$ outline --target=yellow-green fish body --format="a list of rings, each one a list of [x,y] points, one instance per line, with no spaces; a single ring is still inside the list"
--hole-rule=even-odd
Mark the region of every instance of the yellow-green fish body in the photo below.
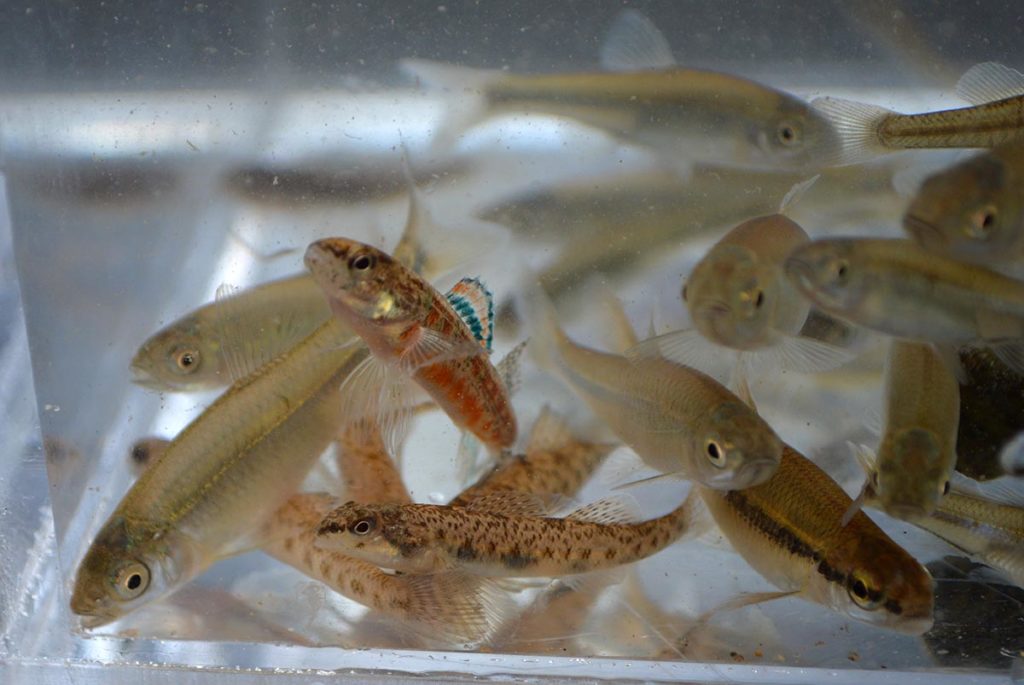
[[[698,486],[698,491],[715,521],[739,554],[759,573],[781,590],[790,592],[860,621],[912,634],[924,633],[932,625],[932,581],[926,569],[880,530],[863,512],[857,512],[845,526],[842,520],[852,501],[825,472],[787,445],[778,471],[766,482],[744,490],[724,492]]]
[[[301,340],[330,317],[330,309],[314,280],[307,273],[262,284],[203,306],[164,327],[141,345],[131,363],[134,382],[157,390],[174,391],[195,391],[226,387],[232,382],[232,355],[252,356],[255,351],[262,360],[270,360]]]
[[[947,489],[956,461],[956,443],[960,408],[958,383],[945,362],[930,345],[894,340],[891,345],[887,365],[885,425],[876,463],[869,479],[869,486],[880,508],[897,518],[912,520],[932,513]]]

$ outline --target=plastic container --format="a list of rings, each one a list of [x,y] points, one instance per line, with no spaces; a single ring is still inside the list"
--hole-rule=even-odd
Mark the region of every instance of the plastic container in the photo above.
[[[363,611],[258,552],[220,562],[172,600],[147,608],[110,631],[82,632],[67,607],[70,582],[89,541],[131,482],[127,447],[143,434],[175,435],[213,396],[154,394],[131,384],[127,364],[139,342],[163,323],[209,299],[222,282],[244,286],[298,270],[303,245],[322,234],[361,235],[391,244],[405,218],[399,144],[407,145],[415,171],[425,171],[431,210],[442,221],[546,184],[655,168],[650,156],[561,120],[508,118],[480,127],[439,163],[429,147],[453,94],[419,90],[396,71],[395,61],[410,56],[520,71],[595,69],[599,43],[619,3],[348,3],[329,5],[268,2],[250,5],[105,3],[95,7],[9,7],[1,31],[0,144],[6,188],[0,246],[0,625],[0,683],[251,683],[257,676],[283,683],[493,679],[807,683],[999,683],[1024,676],[1024,594],[956,564],[957,552],[922,533],[877,517],[908,549],[945,570],[937,588],[936,637],[929,641],[874,630],[793,599],[723,618],[703,650],[667,658],[656,641],[673,641],[649,626],[630,632],[627,605],[602,608],[608,618],[566,654],[426,651],[385,627],[360,628]],[[939,8],[916,2],[867,8],[801,3],[768,6],[719,2],[639,4],[667,35],[680,64],[739,73],[807,97],[835,93],[911,109],[949,104],[956,77],[976,61],[1024,64],[1014,2]],[[643,587],[658,609],[682,621],[739,592],[771,589],[733,551],[690,540],[637,566]],[[789,440],[836,466],[836,477],[852,483],[851,464],[823,448],[856,431],[879,389],[870,383],[817,407],[813,388],[791,390],[765,408]],[[678,282],[707,244],[706,237],[616,284],[636,321],[645,321],[652,303],[678,308]],[[424,423],[407,480],[419,500],[456,493],[447,460],[456,439],[442,421]],[[518,237],[508,252],[475,265],[500,299],[515,294],[516,275],[505,259],[544,260],[545,249],[539,240]],[[567,391],[540,384],[521,401],[529,418],[543,398],[581,413]],[[893,235],[899,224],[878,222],[849,230]],[[668,505],[680,490],[657,490],[644,505]],[[298,252],[271,260],[259,257],[290,247]]]

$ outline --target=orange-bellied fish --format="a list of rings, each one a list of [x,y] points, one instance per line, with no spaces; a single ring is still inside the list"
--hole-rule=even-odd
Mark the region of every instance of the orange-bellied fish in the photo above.
[[[509,447],[515,439],[517,427],[507,388],[488,356],[491,339],[493,310],[490,294],[478,279],[462,279],[446,296],[435,290],[429,283],[383,251],[360,242],[343,238],[327,238],[310,244],[304,261],[322,288],[336,316],[343,321],[364,340],[374,356],[356,376],[346,398],[364,406],[350,406],[346,416],[354,419],[369,413],[381,416],[385,442],[390,444],[409,412],[400,398],[402,379],[394,376],[394,371],[413,378],[461,428],[465,428],[491,449]]]

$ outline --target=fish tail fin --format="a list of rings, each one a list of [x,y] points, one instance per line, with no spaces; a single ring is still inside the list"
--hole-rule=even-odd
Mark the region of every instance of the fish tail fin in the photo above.
[[[881,122],[894,112],[875,105],[833,97],[822,97],[812,101],[811,105],[829,119],[838,137],[838,144],[833,157],[829,160],[833,165],[840,166],[855,164],[869,160],[888,151],[879,141],[878,128]]]
[[[446,108],[445,118],[433,135],[433,146],[438,149],[447,149],[453,147],[465,133],[490,116],[487,92],[488,86],[502,76],[501,71],[475,69],[428,60],[416,59],[404,59],[399,62],[401,70],[411,77],[419,84],[431,89],[448,93],[452,96]]]
[[[600,289],[601,299],[609,314],[609,335],[613,351],[623,352],[634,347],[640,342],[635,330],[630,321],[621,298],[607,285]]]

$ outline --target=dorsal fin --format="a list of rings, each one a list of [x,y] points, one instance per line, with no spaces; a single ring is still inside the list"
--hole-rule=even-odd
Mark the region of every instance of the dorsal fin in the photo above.
[[[976,65],[965,72],[956,85],[955,92],[958,97],[974,105],[979,105],[1016,96],[1024,95],[1024,74],[1012,68],[996,62],[985,62]]]
[[[634,500],[626,495],[618,495],[605,498],[579,508],[568,514],[566,518],[574,520],[609,525],[635,523],[639,518]]]
[[[484,284],[477,278],[466,277],[462,279],[452,287],[446,295],[448,301],[456,312],[470,328],[475,339],[488,351],[492,350],[493,334],[493,299],[491,294]]]
[[[560,508],[565,502],[565,498],[555,495],[543,495],[535,493],[516,491],[502,491],[483,494],[472,499],[465,507],[468,510],[512,516],[536,516],[543,517]]]
[[[600,63],[605,70],[623,72],[672,68],[676,63],[667,40],[663,34],[646,15],[635,9],[630,8],[622,11],[617,15],[610,27],[600,51]]]
[[[517,393],[522,384],[521,369],[521,359],[524,352],[529,341],[529,337],[520,342],[507,353],[496,365],[496,369],[503,382],[508,393],[511,396]]]

